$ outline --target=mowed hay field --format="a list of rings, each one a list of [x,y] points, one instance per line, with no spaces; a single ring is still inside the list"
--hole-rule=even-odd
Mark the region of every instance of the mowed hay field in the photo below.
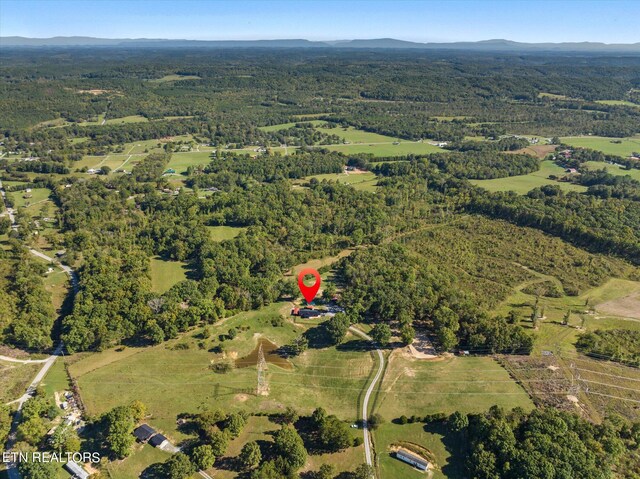
[[[522,175],[502,178],[483,180],[469,180],[475,185],[486,189],[491,192],[502,191],[513,191],[519,194],[525,194],[534,188],[546,185],[555,185],[560,187],[565,191],[576,191],[581,192],[586,191],[586,187],[566,182],[560,182],[549,179],[549,175],[564,176],[564,169],[551,161],[542,161],[539,170],[526,175]]]
[[[561,138],[562,142],[571,146],[587,148],[601,151],[607,154],[616,155],[625,157],[629,156],[634,152],[640,152],[640,135],[628,138],[619,138],[594,136],[578,137],[565,137]]]
[[[525,391],[511,379],[507,371],[490,357],[449,357],[438,360],[414,359],[403,349],[392,352],[381,384],[373,398],[373,411],[381,414],[386,422],[373,434],[382,478],[422,478],[424,474],[397,460],[390,453],[390,446],[399,441],[409,441],[429,449],[435,456],[437,468],[434,472],[434,478],[462,477],[462,464],[449,463],[451,444],[444,444],[443,431],[432,430],[433,426],[421,423],[402,425],[391,422],[402,415],[410,416],[415,414],[421,416],[438,412],[452,413],[457,410],[466,413],[475,413],[485,411],[495,404],[505,408],[521,407],[531,411],[533,403]],[[446,475],[441,471],[444,467]]]

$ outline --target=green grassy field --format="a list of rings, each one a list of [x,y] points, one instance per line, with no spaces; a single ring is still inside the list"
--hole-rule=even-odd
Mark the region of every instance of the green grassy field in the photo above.
[[[426,142],[415,142],[403,141],[398,144],[389,143],[379,144],[355,144],[328,146],[324,147],[332,151],[337,151],[346,154],[371,154],[376,157],[399,156],[403,156],[411,154],[427,154],[444,151],[442,149]]]
[[[630,106],[638,108],[640,108],[640,105],[624,100],[596,100],[596,103],[605,104],[605,105],[624,106]]]
[[[176,430],[176,415],[182,412],[195,412],[203,407],[220,407],[226,410],[274,411],[290,404],[306,414],[319,405],[343,419],[356,420],[361,392],[373,365],[373,360],[369,353],[355,352],[349,349],[350,342],[338,348],[312,349],[292,360],[293,370],[285,370],[270,364],[269,373],[271,392],[270,397],[258,397],[253,394],[256,386],[256,371],[254,367],[235,369],[229,374],[216,374],[209,369],[210,363],[244,357],[256,346],[257,334],[261,334],[278,345],[286,344],[316,322],[308,320],[304,326],[286,322],[283,326],[273,327],[270,321],[289,311],[290,303],[276,303],[260,310],[239,314],[210,329],[211,337],[204,341],[199,339],[200,331],[155,347],[114,349],[86,356],[70,366],[71,374],[77,378],[83,399],[90,414],[99,414],[118,404],[123,404],[137,398],[146,403],[153,417],[149,420],[178,440],[185,437]],[[224,341],[225,354],[214,354],[207,351],[218,342],[218,336],[234,326],[245,327],[233,341]],[[188,349],[173,349],[177,343],[184,343]]]
[[[174,261],[166,261],[160,258],[156,257],[151,259],[151,268],[152,290],[157,293],[161,294],[169,290],[172,286],[186,278],[186,274],[187,268],[185,263]]]
[[[34,208],[38,204],[47,200],[51,192],[48,188],[33,188],[30,193],[26,193],[26,191],[17,191],[12,193],[15,200],[15,208],[29,208],[27,209]],[[29,198],[24,198],[24,196],[28,196],[32,196]]]
[[[294,122],[285,123],[273,125],[259,127],[260,130],[267,132],[278,131],[294,127],[297,123],[302,122],[306,123],[310,123],[314,125],[319,125],[325,123],[324,121],[320,120],[308,120],[303,118],[302,117],[299,122]]]
[[[584,326],[587,330],[620,328],[634,330],[640,330],[640,323],[637,319],[624,317],[625,310],[621,309],[618,313],[617,302],[631,295],[640,295],[640,282],[613,278],[600,286],[588,290],[578,296],[563,296],[559,298],[541,297],[539,306],[544,309],[545,318],[542,322],[540,329],[534,332],[536,341],[533,352],[538,353],[542,350],[557,350],[568,353],[576,353],[574,342],[581,331],[577,329],[581,325],[584,317]],[[530,320],[523,318],[528,318],[532,311],[531,306],[535,301],[535,296],[519,290],[510,296],[496,308],[496,313],[505,314],[511,310],[517,311],[523,319],[522,325],[533,332]],[[561,324],[564,316],[570,309],[572,312],[568,327]],[[595,309],[595,314],[586,314],[587,307],[587,300]],[[607,304],[602,308],[607,311],[601,311],[598,306]]]
[[[451,459],[452,453],[459,445],[450,441],[443,427],[427,425],[420,423],[401,425],[388,422],[375,431],[374,438],[379,469],[382,478],[423,479],[428,476],[409,465],[395,458],[389,450],[390,446],[400,441],[407,441],[426,448],[436,457],[436,463],[432,467],[433,479],[464,479],[464,463],[458,459]]]
[[[137,478],[146,468],[152,464],[166,461],[170,456],[170,454],[154,447],[148,444],[136,444],[132,455],[124,460],[118,461],[108,462],[106,468],[108,477],[112,479],[126,479]],[[192,478],[201,476],[194,474]]]
[[[640,151],[640,136],[636,136],[622,139],[616,138],[593,136],[588,136],[584,137],[564,137],[560,139],[564,143],[576,147],[588,148],[601,151],[607,154],[616,155],[625,157],[629,156],[634,152]]]
[[[375,191],[376,189],[377,178],[375,174],[370,172],[365,173],[351,174],[340,173],[315,175],[305,178],[305,180],[309,180],[311,178],[315,178],[320,181],[324,180],[331,181],[335,181],[353,186],[356,189],[363,191]]]
[[[439,412],[451,413],[457,410],[465,413],[482,412],[496,404],[506,408],[521,407],[527,410],[533,409],[533,404],[526,392],[512,380],[506,370],[490,357],[451,357],[436,361],[415,359],[397,349],[391,356],[382,382],[374,398],[373,411],[381,414],[387,422],[373,434],[382,478],[404,477],[416,479],[425,475],[392,457],[389,452],[391,445],[399,441],[409,441],[429,449],[435,455],[437,467],[434,478],[462,478],[462,464],[448,463],[451,452],[443,441],[448,440],[435,431],[428,431],[424,424],[402,425],[392,424],[392,420],[402,415],[422,415]],[[443,467],[446,472],[446,476],[440,471]]]
[[[187,75],[172,74],[163,76],[162,78],[147,80],[151,83],[161,83],[177,81],[182,80],[198,80],[202,79],[198,76],[192,75]]]
[[[627,175],[639,181],[640,181],[640,169],[634,169],[628,170],[623,167],[602,162],[589,161],[584,164],[591,170],[606,168],[607,172],[613,175],[618,175],[623,176]]]
[[[210,236],[212,240],[218,242],[226,240],[235,238],[239,234],[247,228],[224,226],[208,226],[207,228],[210,232]]]
[[[469,180],[474,184],[493,192],[500,191],[514,191],[520,194],[525,194],[534,188],[546,185],[554,185],[559,186],[565,191],[576,191],[581,192],[586,191],[586,187],[566,182],[559,182],[548,178],[549,175],[564,176],[564,169],[551,161],[542,161],[540,169],[538,171],[525,175],[485,180]]]
[[[195,166],[200,165],[204,166],[210,163],[211,159],[211,151],[191,151],[193,152],[173,153],[167,168],[171,168],[175,170],[177,174],[185,174],[189,166]]]

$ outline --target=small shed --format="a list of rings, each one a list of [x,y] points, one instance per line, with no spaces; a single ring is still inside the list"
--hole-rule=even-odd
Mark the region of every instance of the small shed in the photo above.
[[[73,461],[69,461],[63,465],[64,469],[71,474],[72,478],[77,479],[88,479],[90,475],[87,471],[85,471],[83,467]]]
[[[405,449],[399,449],[396,453],[396,457],[404,462],[408,463],[421,470],[427,471],[429,467],[429,462],[423,458]]]
[[[143,424],[135,429],[133,433],[137,440],[141,442],[146,442],[150,438],[157,432],[147,424]]]
[[[155,447],[159,448],[163,446],[168,441],[166,437],[164,435],[160,434],[156,434],[149,440],[149,444],[150,444]]]

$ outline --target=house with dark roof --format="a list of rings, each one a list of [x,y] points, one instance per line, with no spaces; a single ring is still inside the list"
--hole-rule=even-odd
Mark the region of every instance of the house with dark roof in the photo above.
[[[157,432],[147,424],[143,424],[135,429],[133,433],[137,440],[141,442],[145,442]]]
[[[167,438],[164,435],[160,434],[156,434],[149,440],[149,444],[150,444],[155,447],[160,448],[168,442]]]

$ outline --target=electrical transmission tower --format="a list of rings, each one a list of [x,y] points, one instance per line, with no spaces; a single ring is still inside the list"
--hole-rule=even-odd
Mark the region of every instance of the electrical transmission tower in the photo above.
[[[262,344],[260,344],[259,349],[258,355],[257,370],[258,375],[257,390],[257,396],[267,396],[269,393],[269,386],[267,378],[267,371],[268,369],[266,360],[264,354]]]

